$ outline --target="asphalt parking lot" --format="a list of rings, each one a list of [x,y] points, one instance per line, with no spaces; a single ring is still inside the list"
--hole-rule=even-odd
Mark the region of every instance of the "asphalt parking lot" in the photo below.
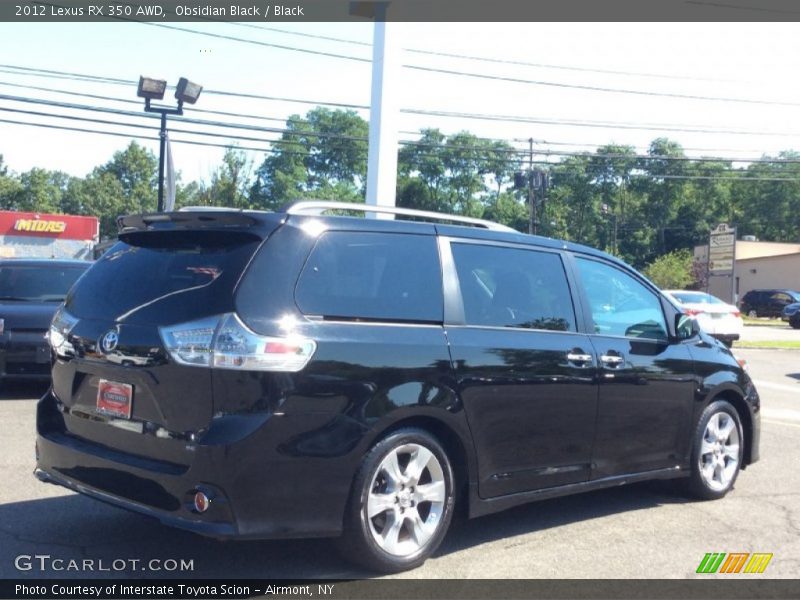
[[[736,354],[746,359],[763,401],[761,461],[741,474],[734,491],[720,502],[687,501],[667,483],[641,484],[531,504],[477,520],[456,522],[441,549],[424,566],[400,577],[421,578],[691,578],[706,552],[767,552],[775,555],[762,577],[794,578],[800,570],[800,378],[800,350],[753,350],[741,349]],[[219,542],[162,526],[154,521],[37,481],[33,476],[35,399],[43,390],[41,386],[7,386],[0,395],[0,415],[4,450],[0,455],[0,577],[101,577],[346,578],[366,576],[338,557],[330,540],[242,542]],[[129,564],[122,570],[83,572],[33,568],[21,571],[14,566],[19,555],[48,555],[52,558],[102,561],[138,559],[143,563]],[[193,571],[175,573],[142,568],[149,560],[193,560]]]

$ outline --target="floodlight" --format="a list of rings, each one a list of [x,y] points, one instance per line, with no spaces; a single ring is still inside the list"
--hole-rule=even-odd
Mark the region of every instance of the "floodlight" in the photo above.
[[[137,93],[138,96],[149,100],[161,100],[164,96],[167,84],[166,80],[161,80],[140,76]]]
[[[197,101],[202,90],[203,89],[201,85],[186,80],[188,79],[181,77],[176,87],[175,98],[182,102],[193,104]]]

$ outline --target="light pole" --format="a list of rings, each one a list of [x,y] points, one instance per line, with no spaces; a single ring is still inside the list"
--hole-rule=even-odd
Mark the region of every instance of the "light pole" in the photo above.
[[[167,86],[167,81],[140,76],[137,92],[137,96],[145,99],[145,112],[157,113],[161,115],[160,124],[160,142],[158,188],[158,199],[157,210],[161,213],[164,209],[164,174],[166,137],[167,133],[166,128],[167,115],[183,115],[183,103],[195,104],[202,90],[202,86],[191,82],[185,78],[180,78],[176,88],[175,97],[178,102],[177,107],[157,106],[151,106],[151,100],[162,100]]]

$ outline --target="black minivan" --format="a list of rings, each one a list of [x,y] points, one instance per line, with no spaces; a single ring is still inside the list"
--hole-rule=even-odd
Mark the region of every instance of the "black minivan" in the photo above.
[[[522,234],[488,221],[404,209],[307,201],[278,212],[197,209],[120,218],[119,241],[98,260],[72,290],[50,327],[53,386],[38,404],[37,477],[113,504],[158,518],[162,522],[218,538],[339,537],[345,556],[378,571],[398,571],[420,565],[441,543],[458,502],[472,518],[530,501],[649,479],[681,479],[693,496],[719,499],[733,487],[740,469],[758,460],[760,403],[752,381],[727,348],[708,336],[641,275],[610,255],[576,244]],[[329,211],[389,213],[392,219],[327,215]]]

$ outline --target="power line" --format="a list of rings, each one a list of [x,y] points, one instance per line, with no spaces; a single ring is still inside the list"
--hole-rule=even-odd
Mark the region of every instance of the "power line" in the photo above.
[[[525,116],[503,115],[436,110],[414,109],[400,109],[403,113],[452,118],[507,122],[514,122],[535,124],[614,129],[625,129],[655,131],[705,133],[731,135],[773,136],[782,137],[796,137],[799,133],[775,132],[766,132],[746,130],[732,130],[712,129],[688,126],[684,127],[637,124],[622,122],[610,122],[549,119]]]
[[[39,86],[12,83],[4,81],[0,81],[0,85],[17,88],[28,89],[72,96],[103,100],[118,102],[126,104],[141,106],[142,102],[117,97],[100,95]],[[215,110],[203,109],[192,106],[192,112],[242,118],[255,119],[285,123],[289,119],[283,118],[271,117],[249,114]],[[295,122],[309,123],[309,121],[303,119],[299,119]]]
[[[411,64],[402,64],[403,67],[419,71],[430,72],[450,75],[524,84],[595,92],[640,95],[642,96],[704,101],[717,101],[748,104],[798,107],[800,103],[770,100],[712,96],[666,92],[658,92],[625,88],[611,88],[607,87],[538,80],[461,71]],[[192,34],[269,47],[366,63],[371,63],[371,59],[275,44],[221,34],[200,31],[172,25],[140,21],[133,21],[146,25],[174,30]]]
[[[614,129],[675,132],[704,133],[727,135],[739,135],[785,137],[794,137],[800,134],[794,133],[720,129],[689,125],[656,123],[646,123],[560,119],[549,119],[540,117],[462,112],[452,111],[406,108],[399,111],[408,114],[477,120],[524,123],[544,125]],[[369,110],[369,106],[303,99],[268,96],[256,94],[210,90],[204,90],[204,93],[252,99],[257,99],[362,110]],[[96,78],[98,82],[131,85],[137,84],[132,80],[114,80],[114,78],[101,77],[75,73],[69,73],[9,65],[0,65],[0,68],[11,68],[45,74],[66,75],[82,78]]]
[[[416,54],[500,64],[569,71],[652,78],[660,78],[674,80],[707,81],[729,81],[724,79],[694,77],[683,75],[676,75],[586,67],[541,63],[520,60],[452,53],[427,49],[409,47],[402,49],[407,52]],[[372,47],[371,43],[355,40],[288,30],[274,27],[254,25],[247,23],[239,23],[227,22],[228,25],[278,33],[311,39],[316,39],[367,47]]]
[[[748,177],[745,171],[742,177],[721,176],[685,176],[650,174],[633,174],[632,178],[671,179],[700,180],[711,180],[728,181],[740,183],[755,182],[791,182],[800,183],[800,178],[774,177]],[[68,126],[0,119],[0,122],[11,124],[77,132],[157,141],[159,137],[151,136],[133,135],[116,132],[93,130]],[[180,139],[169,138],[171,142],[202,146],[221,148],[229,148],[234,147],[238,149],[259,152],[278,153],[301,156],[313,156],[313,153],[269,149],[219,144]],[[560,166],[552,163],[543,163],[539,161],[533,161],[537,164],[547,164],[551,166]]]
[[[34,90],[80,97],[110,101],[139,106],[139,101],[82,92],[78,92],[55,88],[13,83],[5,81],[0,81],[0,85],[17,88]],[[192,107],[192,111],[196,113],[252,119],[286,123],[287,118],[281,118],[242,113],[204,109]],[[550,146],[587,147],[596,148],[609,144],[549,141],[545,140],[535,140],[536,144]],[[759,150],[744,150],[709,148],[697,148],[685,147],[685,151],[712,152],[759,152]],[[508,143],[515,140],[499,138],[492,138],[476,136],[475,138],[483,141],[502,142]],[[401,131],[400,134],[413,135],[423,135],[422,131]],[[307,124],[311,122],[305,119],[295,119],[294,122]],[[754,162],[754,159],[737,159],[743,162]],[[451,137],[452,133],[443,133],[447,137]]]
[[[129,80],[90,75],[86,74],[57,71],[12,65],[0,64],[0,72],[10,73],[6,69],[15,69],[11,74],[58,78],[59,79],[72,79],[78,81],[92,82],[119,85],[134,86],[139,83],[135,80]],[[203,95],[212,95],[284,102],[310,105],[329,106],[359,110],[368,110],[370,106],[318,100],[300,99],[247,93],[233,92],[223,90],[203,89]]]
[[[0,118],[0,123],[37,127],[49,129],[62,130],[84,133],[139,139],[144,140],[159,141],[159,137],[139,135],[132,135],[123,133],[97,130],[59,125],[20,121]],[[176,139],[170,138],[170,143],[175,143],[228,149],[234,147],[238,149],[260,152],[278,152],[270,149],[250,147],[226,144],[218,144],[181,139]],[[309,153],[290,152],[282,151],[282,153],[306,156],[310,156]]]
[[[285,133],[299,136],[346,139],[354,141],[368,141],[367,136],[350,136],[321,132],[308,132],[301,130],[294,130],[283,128],[267,127],[245,124],[235,124],[218,121],[212,121],[201,119],[195,119],[182,116],[175,119],[177,121],[201,125],[259,131],[274,133]],[[8,100],[17,102],[39,104],[63,108],[94,111],[131,117],[157,120],[159,117],[151,114],[104,107],[77,104],[41,99],[30,98],[0,94],[0,100]]]
[[[645,160],[652,161],[658,160],[695,163],[702,162],[740,162],[773,164],[790,163],[800,163],[800,159],[781,159],[718,157],[703,157],[699,158],[642,154],[577,153],[554,150],[547,150],[548,155],[593,159]],[[314,131],[295,130],[283,128],[258,126],[254,125],[181,117],[174,120],[179,122],[216,127],[229,128],[290,135],[298,137],[311,137],[366,142],[368,138],[364,136],[356,136]],[[17,102],[39,104],[53,107],[106,113],[135,118],[157,119],[157,117],[144,113],[111,108],[0,94],[0,100],[8,100]],[[464,146],[448,143],[433,143],[417,141],[403,140],[401,144],[421,147],[446,149],[498,155],[522,156],[526,153],[523,149]],[[272,143],[286,143],[288,140],[272,140]],[[203,131],[196,134],[203,135]]]
[[[371,59],[329,52],[320,51],[265,42],[216,33],[207,32],[171,25],[142,21],[130,21],[142,24],[157,27],[198,35],[238,42],[302,53],[346,60],[363,63],[372,63]]]

